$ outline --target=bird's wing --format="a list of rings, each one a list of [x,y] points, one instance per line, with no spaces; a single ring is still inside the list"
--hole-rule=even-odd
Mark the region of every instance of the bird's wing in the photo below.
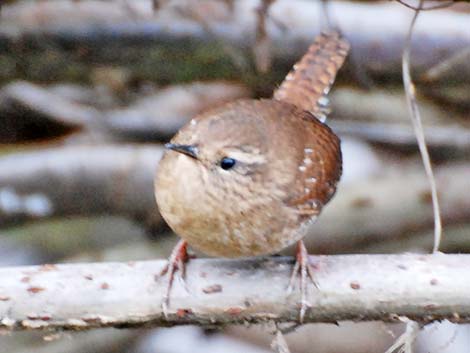
[[[303,142],[297,150],[296,159],[297,170],[294,171],[295,175],[295,185],[291,190],[291,194],[287,202],[287,204],[296,208],[301,219],[305,220],[318,215],[334,194],[342,172],[342,159],[339,139],[328,126],[313,118],[308,112],[304,112],[303,118],[296,121],[301,126],[302,136],[298,140]]]

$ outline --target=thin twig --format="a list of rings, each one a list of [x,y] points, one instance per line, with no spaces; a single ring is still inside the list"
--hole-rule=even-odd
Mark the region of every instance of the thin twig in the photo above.
[[[434,241],[433,252],[438,252],[441,239],[442,230],[440,210],[437,192],[436,184],[427,147],[425,140],[424,132],[418,106],[416,100],[415,91],[415,87],[411,79],[410,70],[410,62],[411,40],[414,27],[421,8],[423,4],[424,0],[420,0],[419,9],[416,10],[409,28],[403,52],[402,60],[403,74],[403,82],[410,114],[421,154],[425,170],[430,184],[433,208],[434,216]]]
[[[406,7],[415,11],[426,11],[440,9],[449,7],[453,5],[454,4],[454,0],[447,1],[447,2],[434,5],[427,7],[421,7],[421,4],[417,7],[411,5],[402,0],[396,0],[397,2]]]
[[[264,73],[268,72],[270,68],[272,59],[271,52],[271,42],[269,36],[267,32],[266,23],[269,17],[269,11],[272,4],[275,0],[262,0],[260,4],[256,9],[256,15],[257,19],[255,37],[255,42],[253,48],[253,52],[255,59],[255,63],[258,71]]]
[[[394,343],[385,353],[395,353],[393,352],[402,353],[413,353],[412,347],[415,340],[418,334],[420,329],[419,324],[407,318],[402,318],[402,321],[406,322],[406,328],[404,333],[400,336],[398,338]]]
[[[328,8],[329,3],[328,0],[321,0],[320,3],[321,8],[320,13],[321,17],[320,18],[321,23],[322,21],[322,26],[324,31],[328,31],[332,30],[332,22],[330,17],[329,6]]]
[[[271,347],[275,353],[290,353],[290,350],[285,339],[283,334],[281,330],[276,326],[276,331],[275,331],[273,339],[271,343]]]

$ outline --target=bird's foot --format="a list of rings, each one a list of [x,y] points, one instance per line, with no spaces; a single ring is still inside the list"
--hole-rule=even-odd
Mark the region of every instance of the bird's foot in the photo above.
[[[311,304],[307,300],[307,280],[310,279],[314,286],[318,288],[318,286],[314,279],[313,273],[313,269],[309,262],[308,257],[308,253],[302,240],[297,243],[296,258],[296,262],[292,273],[287,291],[290,294],[293,290],[295,286],[296,279],[298,274],[300,274],[301,305],[299,319],[302,324],[307,308],[311,307]]]
[[[168,317],[168,309],[170,298],[170,294],[174,279],[175,274],[178,269],[180,272],[180,277],[184,284],[185,285],[184,281],[186,272],[186,268],[185,264],[189,259],[187,251],[187,242],[183,240],[180,240],[173,249],[171,254],[168,260],[168,262],[162,270],[160,276],[166,275],[166,290],[162,300],[162,310],[165,317]]]

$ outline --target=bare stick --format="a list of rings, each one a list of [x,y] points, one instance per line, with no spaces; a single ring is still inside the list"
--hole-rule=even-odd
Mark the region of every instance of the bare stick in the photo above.
[[[412,347],[415,340],[419,332],[419,325],[415,322],[406,318],[403,318],[403,321],[406,322],[406,327],[405,331],[394,343],[385,353],[395,353],[393,352],[402,353],[413,353]]]
[[[411,79],[410,70],[410,60],[411,40],[414,26],[420,10],[423,4],[423,0],[420,0],[419,7],[415,12],[414,16],[411,23],[405,44],[402,60],[403,72],[403,82],[411,118],[415,132],[423,162],[426,173],[430,184],[434,217],[434,226],[435,230],[434,235],[434,241],[433,252],[437,252],[439,250],[439,246],[441,239],[442,229],[439,202],[438,200],[436,184],[427,147],[425,140],[424,133],[418,106],[417,105],[415,93],[415,87]]]
[[[341,185],[337,195],[325,209],[322,215],[309,231],[309,236],[304,239],[309,250],[321,253],[336,251],[355,251],[369,245],[373,242],[381,242],[400,239],[406,234],[425,229],[433,225],[433,216],[430,193],[427,179],[424,172],[419,169],[406,171],[396,165],[401,169],[391,175],[368,179],[359,182]],[[437,169],[436,173],[442,205],[443,218],[449,223],[465,222],[469,220],[470,204],[470,199],[467,194],[461,191],[470,189],[470,167],[468,163]]]
[[[269,11],[269,20],[277,25],[266,27],[272,51],[272,74],[260,77],[252,70],[240,70],[235,58],[226,48],[231,47],[250,68],[253,44],[256,40],[256,15],[253,9],[258,1],[247,1],[247,6],[236,6],[234,11],[221,11],[219,2],[214,2],[222,15],[211,16],[211,11],[206,10],[203,23],[199,19],[170,11],[163,0],[157,15],[153,13],[151,6],[139,6],[140,2],[128,2],[142,11],[139,19],[129,17],[128,11],[114,1],[82,1],[78,2],[24,2],[6,7],[0,25],[0,44],[10,49],[2,54],[6,64],[0,75],[0,80],[10,80],[14,77],[38,81],[50,81],[52,71],[54,80],[79,81],[93,81],[95,69],[106,65],[125,68],[131,77],[165,83],[183,79],[180,67],[184,66],[184,81],[213,78],[239,78],[254,87],[278,84],[288,69],[305,51],[322,28],[321,21],[311,21],[324,14],[317,1],[275,1]],[[341,29],[351,43],[356,64],[362,68],[366,78],[381,78],[389,82],[401,82],[401,60],[403,44],[407,28],[406,15],[409,10],[394,3],[369,3],[360,4],[342,1],[331,1],[328,6],[331,14],[341,14]],[[470,44],[467,14],[450,11],[430,11],[422,18],[413,35],[415,44],[413,70],[424,70],[440,62]],[[184,3],[185,14],[194,13],[200,2],[192,0]],[[211,61],[211,71],[201,70],[201,65],[207,65],[207,60]],[[461,64],[459,70],[466,76],[469,70]],[[155,62],[171,63],[156,66]]]
[[[408,125],[400,123],[363,122],[351,120],[344,121],[333,120],[328,123],[337,134],[353,136],[373,142],[385,144],[390,144],[393,146],[416,146],[416,137],[412,128]],[[440,124],[438,125],[428,126],[424,128],[426,135],[427,145],[432,148],[446,148],[460,150],[464,151],[470,149],[470,129],[460,126],[449,126]]]
[[[275,353],[290,353],[290,351],[286,341],[282,332],[279,328],[276,327],[276,331],[275,331],[273,340],[271,343],[271,347]]]
[[[205,259],[189,261],[187,268],[187,291],[177,281],[172,291],[172,300],[165,319],[161,306],[166,288],[164,279],[158,275],[167,261],[153,261],[129,263],[110,263],[51,265],[0,269],[0,327],[7,330],[48,329],[87,329],[101,327],[169,326],[182,324],[215,325],[249,322],[259,323],[271,320],[278,322],[298,321],[299,291],[288,295],[286,289],[294,259],[278,258],[239,260]],[[317,267],[316,276],[320,289],[310,288],[307,299],[314,307],[305,314],[305,322],[334,322],[342,320],[400,322],[403,316],[423,324],[437,320],[449,319],[454,322],[470,322],[470,255],[404,255],[350,255],[310,257],[310,261]]]
[[[103,136],[97,136],[99,133],[105,135],[108,139],[112,136],[122,138],[141,140],[145,139],[153,143],[157,138],[165,139],[171,136],[194,115],[213,106],[242,97],[247,97],[249,93],[243,86],[224,82],[196,83],[181,85],[175,85],[146,94],[141,96],[126,107],[110,108],[105,109],[98,104],[79,102],[68,96],[64,96],[57,92],[57,86],[53,87],[42,86],[27,82],[13,82],[3,87],[0,91],[0,115],[14,116],[0,121],[0,131],[7,135],[3,137],[22,135],[21,131],[28,128],[27,122],[32,118],[35,123],[45,125],[49,122],[53,122],[65,128],[78,127],[85,129],[94,135],[96,140],[103,140]],[[102,100],[111,98],[98,90],[89,90],[87,94]],[[68,86],[75,89],[80,87]]]
[[[100,145],[95,146],[75,146],[41,150],[36,152],[13,154],[0,159],[0,228],[30,220],[81,215],[115,214],[133,219],[149,226],[156,226],[162,222],[153,195],[153,177],[163,150],[161,146],[143,145]]]
[[[109,214],[122,216],[138,221],[142,224],[155,226],[162,223],[153,194],[153,176],[163,149],[159,146],[145,145],[135,145],[117,146],[108,145],[104,146],[79,146],[13,154],[0,158],[0,228],[32,220],[85,215]],[[413,231],[426,229],[432,225],[433,219],[427,180],[422,170],[413,169],[400,171],[385,177],[369,179],[340,186],[341,190],[325,210],[317,223],[312,226],[310,234],[305,240],[309,251],[325,252],[350,251],[371,242],[396,239]],[[441,192],[442,212],[444,221],[453,223],[467,221],[470,215],[470,199],[462,190],[470,189],[470,167],[466,164],[449,164],[436,170],[437,181]]]
[[[418,5],[418,7],[415,7],[409,4],[402,0],[395,0],[399,3],[403,5],[408,8],[412,9],[416,11],[426,11],[440,9],[449,7],[455,3],[456,2],[452,0],[436,5],[432,5],[425,8],[426,7],[422,7],[422,5]]]

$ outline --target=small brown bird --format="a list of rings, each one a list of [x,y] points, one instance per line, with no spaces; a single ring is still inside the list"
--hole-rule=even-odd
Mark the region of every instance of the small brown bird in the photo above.
[[[305,299],[307,275],[314,281],[302,239],[308,228],[334,194],[341,174],[342,164],[339,138],[322,122],[326,117],[326,96],[348,52],[349,45],[337,32],[320,35],[274,94],[273,99],[251,100],[240,100],[198,115],[182,128],[166,146],[168,150],[160,162],[155,184],[157,204],[163,217],[174,231],[182,238],[173,251],[168,264],[168,289],[164,302],[165,313],[175,270],[184,271],[187,244],[209,255],[234,258],[276,253],[298,241],[297,260],[289,288],[293,285],[297,273],[301,273],[302,306],[300,316],[302,321],[307,305]]]

